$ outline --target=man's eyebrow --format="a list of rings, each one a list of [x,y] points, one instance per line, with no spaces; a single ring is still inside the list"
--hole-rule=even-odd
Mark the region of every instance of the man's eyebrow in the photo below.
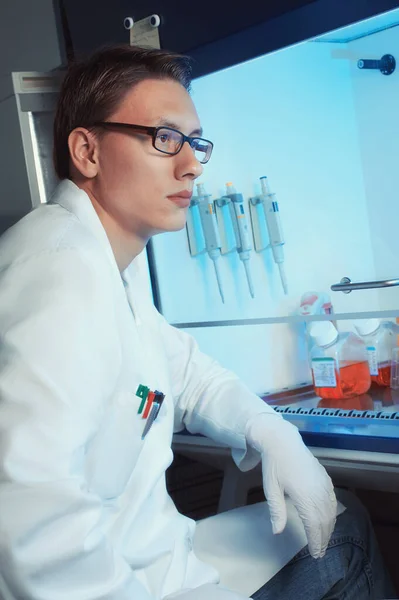
[[[180,131],[180,127],[174,122],[167,119],[162,118],[157,121],[157,127],[162,126],[169,127],[173,129],[176,129]],[[190,137],[197,136],[201,137],[203,133],[203,129],[202,128],[198,128],[194,130],[189,134]]]

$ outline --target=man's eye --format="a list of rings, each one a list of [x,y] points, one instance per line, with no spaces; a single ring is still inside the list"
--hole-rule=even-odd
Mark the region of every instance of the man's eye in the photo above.
[[[162,144],[166,143],[170,141],[170,135],[166,133],[165,133],[158,135],[158,138]]]

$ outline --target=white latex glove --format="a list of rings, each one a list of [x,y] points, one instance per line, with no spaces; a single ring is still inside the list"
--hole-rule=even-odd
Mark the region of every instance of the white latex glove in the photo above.
[[[304,525],[310,554],[315,558],[323,557],[335,525],[337,504],[332,482],[324,468],[304,444],[297,428],[276,414],[262,414],[250,419],[246,433],[247,442],[261,454],[264,492],[269,506],[273,532],[277,534],[282,532],[286,526],[287,514],[284,494],[286,493],[292,500]]]

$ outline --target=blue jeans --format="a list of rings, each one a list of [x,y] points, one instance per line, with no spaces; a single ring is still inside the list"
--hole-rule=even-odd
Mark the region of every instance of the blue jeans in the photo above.
[[[354,495],[342,490],[336,490],[337,496],[348,509],[339,516],[325,556],[321,559],[313,559],[309,554],[307,547],[303,549],[273,578],[252,596],[256,600],[379,600],[397,597],[382,560],[367,511]]]

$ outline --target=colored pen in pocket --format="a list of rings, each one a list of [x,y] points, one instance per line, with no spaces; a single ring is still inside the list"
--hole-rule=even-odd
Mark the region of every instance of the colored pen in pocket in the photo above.
[[[163,402],[165,395],[161,392],[155,390],[155,396],[151,408],[150,412],[147,418],[145,426],[143,430],[142,437],[143,441],[150,430],[154,422],[158,415]]]

